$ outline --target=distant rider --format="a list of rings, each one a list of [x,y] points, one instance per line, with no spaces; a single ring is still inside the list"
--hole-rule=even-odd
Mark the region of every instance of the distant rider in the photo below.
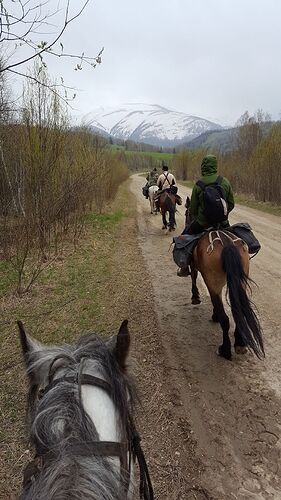
[[[171,186],[176,186],[176,180],[173,174],[169,172],[169,170],[167,164],[163,163],[162,170],[162,174],[158,177],[157,184],[159,188],[159,190],[165,191],[166,190],[170,190]]]
[[[145,195],[146,199],[148,199],[148,193],[149,187],[154,186],[152,185],[157,185],[158,176],[158,172],[156,167],[154,167],[154,169],[147,174],[146,178],[147,182],[144,188],[146,194]]]
[[[158,172],[156,167],[154,167],[154,169],[149,173],[148,174],[146,178],[148,184],[148,188],[149,187],[153,185],[157,185],[158,176]]]

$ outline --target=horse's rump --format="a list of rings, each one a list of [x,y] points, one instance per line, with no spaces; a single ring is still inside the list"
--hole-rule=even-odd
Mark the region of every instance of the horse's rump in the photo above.
[[[218,350],[219,354],[227,359],[231,359],[231,344],[229,336],[230,321],[225,311],[222,296],[223,287],[227,284],[227,288],[231,309],[235,324],[234,336],[235,340],[235,349],[237,353],[245,353],[247,346],[261,359],[264,355],[264,351],[261,326],[253,308],[249,295],[248,285],[250,280],[249,275],[249,266],[250,258],[247,244],[240,238],[226,230],[210,230],[200,238],[193,252],[192,273],[192,304],[200,304],[200,295],[196,284],[197,270],[199,270],[208,289],[213,306],[212,320],[220,323],[223,335],[223,341]]]
[[[193,251],[193,257],[195,266],[204,276],[213,275],[216,273],[223,273],[223,279],[226,283],[226,278],[222,263],[221,255],[223,250],[226,246],[233,245],[237,247],[242,259],[245,272],[248,272],[249,266],[249,255],[247,246],[242,239],[233,234],[223,230],[210,230],[201,236],[196,245]]]
[[[148,192],[149,196],[155,196],[159,189],[157,185],[152,185],[148,188]]]
[[[175,194],[164,191],[159,196],[159,200],[160,208],[162,208],[166,210],[167,211],[173,210],[175,211],[176,200],[176,196]]]

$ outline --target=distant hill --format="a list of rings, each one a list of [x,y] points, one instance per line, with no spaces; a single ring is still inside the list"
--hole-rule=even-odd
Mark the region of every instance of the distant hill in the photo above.
[[[208,149],[217,149],[223,152],[232,151],[235,147],[235,133],[237,133],[237,128],[232,128],[228,129],[225,129],[205,132],[196,138],[184,144],[184,146],[193,149],[205,148]]]
[[[124,106],[116,107],[105,107],[88,113],[83,119],[84,124],[91,127],[93,131],[98,132],[106,136],[111,136],[116,139],[129,140],[139,143],[144,143],[151,144],[155,146],[172,147],[185,143],[195,138],[208,131],[216,130],[220,130],[221,126],[206,119],[171,110],[158,105],[142,104],[125,104]]]
[[[210,150],[218,150],[222,152],[228,152],[234,150],[236,147],[236,136],[238,132],[238,127],[232,127],[234,128],[223,129],[212,131],[207,131],[203,133],[199,136],[185,143],[182,147],[186,147],[190,149],[197,149],[202,148]],[[268,134],[272,126],[276,122],[265,122],[261,124],[262,131],[264,136]]]

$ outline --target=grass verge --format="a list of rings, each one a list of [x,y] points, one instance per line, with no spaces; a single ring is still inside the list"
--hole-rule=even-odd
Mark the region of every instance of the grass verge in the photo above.
[[[281,216],[281,206],[272,204],[273,203],[268,202],[264,202],[253,199],[250,198],[245,195],[239,194],[235,194],[235,197],[236,203],[243,205],[247,207],[259,210],[273,215],[280,216]]]

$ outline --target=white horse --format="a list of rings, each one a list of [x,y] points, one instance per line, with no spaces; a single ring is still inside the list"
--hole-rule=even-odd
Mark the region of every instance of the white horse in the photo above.
[[[159,189],[157,185],[153,185],[149,187],[148,193],[150,204],[151,210],[151,214],[156,214],[157,212],[157,210],[155,202],[155,195]]]

